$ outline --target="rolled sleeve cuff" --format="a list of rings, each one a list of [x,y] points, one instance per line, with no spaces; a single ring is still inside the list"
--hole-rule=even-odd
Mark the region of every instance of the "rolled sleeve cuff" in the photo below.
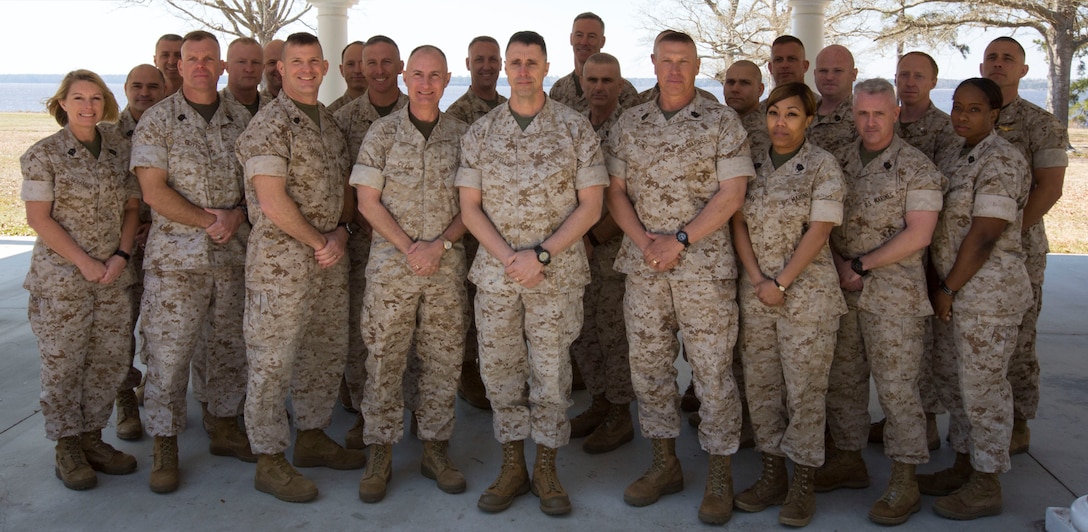
[[[579,190],[595,186],[607,186],[609,182],[608,172],[604,164],[594,165],[595,166],[584,167],[578,170],[575,179],[575,188]]]
[[[353,186],[366,186],[378,190],[383,190],[385,178],[379,169],[363,165],[357,164],[353,166],[348,183]]]
[[[905,204],[905,211],[940,211],[942,208],[943,200],[941,191],[935,190],[912,190],[907,192]]]
[[[830,222],[837,226],[841,225],[843,217],[843,205],[841,202],[826,200],[813,200],[810,212],[810,222]]]
[[[1052,148],[1040,150],[1033,154],[1032,163],[1034,168],[1041,168],[1064,167],[1068,167],[1068,157],[1066,151],[1060,148]]]
[[[166,149],[160,146],[146,145],[136,145],[132,147],[129,169],[134,172],[137,167],[147,167],[164,169],[168,169],[168,154]]]
[[[278,156],[270,155],[257,155],[246,160],[245,165],[245,177],[251,180],[254,176],[263,175],[278,177],[287,177],[288,164],[286,159]]]
[[[606,158],[606,164],[607,172],[609,175],[621,180],[626,180],[626,175],[627,165],[625,160],[610,156]]]
[[[717,161],[716,167],[717,179],[720,182],[742,176],[746,176],[750,178],[755,175],[755,171],[754,166],[750,157],[734,157],[732,158],[724,159]]]
[[[482,189],[482,171],[473,168],[459,167],[455,180],[455,186],[477,189]]]
[[[53,183],[45,181],[23,181],[20,196],[23,201],[51,201],[55,200]]]
[[[987,194],[976,195],[972,212],[972,216],[977,217],[987,217],[1000,219],[1012,222],[1016,221],[1017,207],[1015,200],[1006,196]]]

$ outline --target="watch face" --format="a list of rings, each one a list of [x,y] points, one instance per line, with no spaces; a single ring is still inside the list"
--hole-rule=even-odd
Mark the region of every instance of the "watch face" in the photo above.
[[[689,243],[688,235],[685,231],[681,231],[676,234],[676,236],[677,240],[682,243],[686,245]]]
[[[546,251],[543,251],[538,254],[538,258],[543,262],[549,262],[551,257],[550,258],[550,253]]]
[[[443,242],[443,246],[445,250],[450,250],[453,246],[452,242],[448,240],[444,240]]]

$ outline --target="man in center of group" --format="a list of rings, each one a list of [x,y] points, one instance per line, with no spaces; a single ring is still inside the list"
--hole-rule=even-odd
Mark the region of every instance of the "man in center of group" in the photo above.
[[[574,52],[574,69],[572,73],[556,81],[549,92],[549,97],[580,112],[584,112],[590,105],[585,92],[583,74],[584,64],[589,57],[600,52],[605,43],[604,22],[599,16],[591,12],[584,12],[575,17],[569,40]],[[631,83],[621,78],[620,108],[624,109],[638,102],[638,93]]]
[[[226,71],[228,75],[228,85],[220,91],[220,96],[225,100],[229,101],[233,100],[248,110],[251,116],[255,115],[260,107],[268,103],[272,99],[267,95],[259,92],[258,88],[262,78],[263,70],[263,49],[257,41],[248,37],[241,37],[231,42],[227,49],[226,58]]]
[[[817,115],[808,128],[807,138],[815,145],[838,157],[842,151],[847,149],[858,137],[852,109],[852,89],[858,73],[851,51],[840,45],[829,45],[818,53],[815,63],[815,81],[820,97],[817,110]]]
[[[626,235],[616,263],[616,270],[627,274],[625,305],[632,378],[639,405],[639,417],[643,435],[652,440],[654,460],[649,470],[625,489],[624,501],[633,506],[645,506],[682,489],[683,477],[674,444],[680,430],[674,349],[676,330],[681,330],[697,393],[701,399],[699,436],[703,449],[710,453],[710,465],[699,518],[706,523],[723,524],[731,518],[733,503],[731,456],[738,449],[742,410],[730,368],[737,334],[736,268],[727,221],[743,202],[748,179],[755,173],[744,129],[732,109],[696,96],[694,82],[700,66],[694,41],[686,33],[674,32],[663,35],[654,49],[654,66],[660,89],[659,98],[628,110],[612,128],[608,162],[611,184],[608,191],[608,210]]]
[[[598,138],[588,120],[553,100],[542,91],[548,68],[546,45],[541,35],[525,30],[514,34],[507,45],[505,63],[512,99],[473,124],[462,140],[462,161],[457,177],[464,223],[481,243],[468,277],[477,287],[475,302],[482,376],[494,411],[494,433],[503,446],[503,463],[497,480],[480,496],[478,507],[491,513],[507,509],[516,497],[532,490],[540,499],[540,509],[551,516],[571,512],[571,503],[556,474],[556,448],[568,444],[570,429],[565,410],[571,405],[571,371],[569,348],[582,326],[582,295],[590,277],[582,236],[600,218],[606,174]],[[531,484],[524,458],[524,440],[531,435],[538,445]]]

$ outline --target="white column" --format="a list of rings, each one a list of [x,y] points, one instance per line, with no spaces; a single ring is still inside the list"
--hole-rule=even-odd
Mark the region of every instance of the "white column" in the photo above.
[[[359,0],[310,0],[309,3],[318,9],[318,37],[321,43],[324,54],[329,63],[329,71],[323,81],[319,94],[319,99],[326,103],[331,102],[343,94],[346,89],[346,85],[339,71],[341,52],[348,42],[347,35],[347,10],[356,4]]]
[[[804,43],[807,58],[810,62],[810,68],[806,76],[806,82],[811,86],[815,86],[814,79],[815,57],[824,46],[824,16],[828,0],[788,0],[792,10],[792,34]]]

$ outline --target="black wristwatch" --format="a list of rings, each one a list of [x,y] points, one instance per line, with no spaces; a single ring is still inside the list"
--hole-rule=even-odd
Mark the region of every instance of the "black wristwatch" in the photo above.
[[[345,228],[349,235],[354,235],[359,228],[358,224],[357,226],[354,222],[344,222],[337,225]]]
[[[862,264],[860,257],[852,259],[854,260],[851,263],[851,267],[854,272],[863,277],[869,274],[869,270],[865,270]]]
[[[536,245],[534,249],[538,261],[542,264],[546,266],[550,264],[551,260],[551,255],[549,251],[548,251],[540,245]]]
[[[686,248],[690,247],[691,243],[690,243],[688,235],[685,231],[681,230],[675,234],[677,240]]]

